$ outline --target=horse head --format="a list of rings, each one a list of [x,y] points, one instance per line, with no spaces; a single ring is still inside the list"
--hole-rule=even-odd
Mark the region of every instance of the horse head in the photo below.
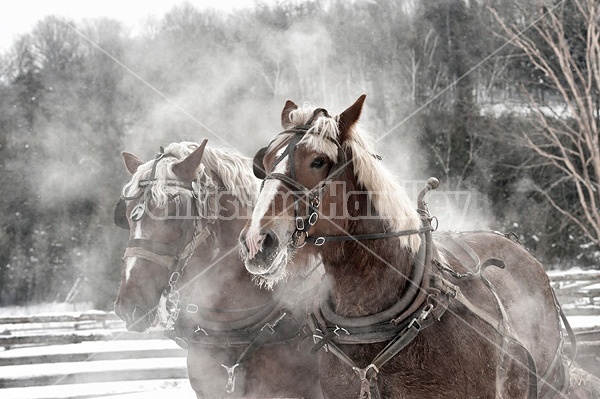
[[[198,199],[198,178],[201,168],[201,163],[206,144],[206,140],[200,145],[193,143],[173,143],[152,160],[145,163],[132,154],[122,153],[126,168],[132,176],[128,184],[124,187],[121,199],[115,210],[115,222],[118,226],[129,229],[129,240],[125,254],[120,286],[114,309],[118,316],[125,321],[128,329],[136,331],[144,331],[154,324],[158,304],[162,294],[178,271],[192,255],[198,245],[198,236],[207,225],[207,220],[201,216],[204,210]]]
[[[418,227],[420,222],[403,190],[389,190],[386,180],[377,181],[380,172],[386,170],[376,165],[379,161],[370,143],[357,126],[365,98],[364,94],[353,104],[341,113],[332,117],[326,109],[313,107],[307,104],[300,108],[290,100],[284,106],[281,117],[282,125],[285,130],[277,135],[268,146],[258,152],[254,160],[254,169],[256,176],[265,180],[252,216],[240,236],[242,254],[248,271],[265,281],[273,282],[282,279],[286,274],[299,272],[305,262],[292,262],[293,257],[322,254],[323,243],[336,240],[331,237],[352,235],[370,231],[384,219],[392,219],[386,229],[408,226]],[[406,247],[419,247],[418,237],[405,237]],[[389,198],[398,191],[403,193],[402,198]],[[402,208],[392,204],[401,201]]]

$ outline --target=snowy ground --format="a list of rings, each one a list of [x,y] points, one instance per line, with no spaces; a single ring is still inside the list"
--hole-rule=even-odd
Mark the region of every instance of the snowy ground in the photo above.
[[[175,398],[194,399],[195,395],[187,378],[185,354],[172,340],[159,339],[124,340],[112,330],[106,330],[107,340],[83,342],[77,344],[18,347],[6,350],[0,347],[0,399],[81,399],[85,398],[132,399]],[[565,272],[552,271],[548,273],[556,286],[560,298],[561,290],[566,292],[580,283],[582,291],[600,292],[600,271],[573,270]],[[586,309],[588,315],[569,315],[568,320],[575,330],[600,330],[600,299],[591,295],[571,303],[562,303],[564,309]],[[49,308],[45,306],[34,309],[12,308],[0,308],[0,316],[31,314],[82,312],[81,308],[70,309],[53,303]],[[580,281],[570,281],[568,275],[583,274],[583,279],[587,281],[587,272],[590,280],[582,286]],[[555,282],[566,275],[566,281]],[[0,327],[0,335],[4,334]]]
[[[187,378],[185,358],[175,343],[169,340],[142,340],[138,341],[116,341],[84,342],[77,344],[16,348],[0,352],[0,381],[6,381],[0,391],[0,398],[5,399],[96,398],[135,398],[139,397],[150,398],[196,398]],[[127,359],[122,358],[134,353],[137,358]],[[37,363],[28,363],[40,359],[44,361]],[[64,361],[72,357],[78,361]],[[23,364],[3,365],[10,362]],[[13,386],[32,384],[37,386]],[[151,375],[156,379],[147,379]]]

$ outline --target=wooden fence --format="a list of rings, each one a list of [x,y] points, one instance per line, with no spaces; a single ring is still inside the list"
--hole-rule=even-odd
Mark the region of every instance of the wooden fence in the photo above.
[[[186,353],[172,341],[164,338],[161,331],[153,331],[146,334],[127,332],[122,321],[111,312],[87,312],[78,314],[73,314],[0,317],[0,397],[4,399],[11,398],[74,398],[105,397],[142,392],[146,398],[155,394],[160,396],[195,397],[189,385],[185,360]]]
[[[152,393],[161,397],[174,395],[164,393],[174,389],[177,397],[194,398],[193,392],[189,386],[185,362],[185,352],[172,341],[164,338],[162,332],[157,330],[144,334],[125,331],[124,324],[113,312],[92,312],[27,316],[0,316],[0,398],[32,398],[39,399],[60,398],[109,397],[117,394],[142,392],[145,398],[152,397]],[[576,273],[549,273],[549,277],[567,317],[572,323],[578,339],[578,364],[595,375],[600,376],[600,271]],[[571,351],[570,343],[566,340],[566,350]]]

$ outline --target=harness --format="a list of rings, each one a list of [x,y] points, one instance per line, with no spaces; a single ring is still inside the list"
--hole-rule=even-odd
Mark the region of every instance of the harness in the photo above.
[[[432,218],[423,199],[428,190],[437,188],[439,182],[432,177],[419,195],[418,202],[423,227],[418,230],[407,230],[393,233],[389,235],[373,234],[348,237],[354,240],[394,237],[412,234],[419,234],[423,242],[413,263],[413,270],[408,287],[397,302],[388,309],[373,315],[349,318],[336,314],[331,303],[328,292],[323,292],[321,300],[309,317],[309,321],[315,344],[310,352],[315,353],[322,348],[334,355],[355,372],[360,382],[359,399],[381,398],[377,382],[377,378],[382,367],[413,341],[421,331],[440,319],[447,309],[452,293],[433,272],[431,233],[433,229],[431,225]],[[382,342],[389,342],[364,368],[360,368],[339,346],[350,344],[372,344]],[[331,241],[339,241],[332,237]]]
[[[465,247],[476,263],[475,272],[460,274],[434,259],[426,263],[424,277],[420,284],[422,292],[426,292],[426,300],[413,312],[405,316],[394,317],[401,309],[399,301],[390,308],[370,316],[347,318],[335,313],[327,292],[322,293],[320,302],[309,316],[309,324],[313,333],[314,344],[311,354],[323,349],[331,353],[355,372],[360,382],[359,399],[381,399],[377,379],[382,367],[415,339],[421,331],[439,321],[452,301],[457,301],[496,331],[502,339],[501,348],[501,366],[506,360],[507,344],[512,344],[518,347],[526,354],[529,373],[529,399],[549,399],[565,395],[569,387],[569,367],[566,360],[562,355],[563,339],[561,333],[559,345],[549,367],[542,376],[538,377],[536,364],[529,350],[516,338],[509,325],[506,312],[494,288],[482,272],[489,266],[504,268],[506,264],[501,260],[493,258],[481,262],[472,249],[456,235],[448,234],[448,238]],[[500,314],[500,318],[489,313],[474,304],[463,294],[458,286],[449,281],[448,276],[458,279],[481,278],[493,297]],[[388,342],[386,346],[372,359],[366,367],[362,368],[340,348],[340,345],[370,344]],[[556,307],[575,348],[574,336],[566,318],[554,296]],[[419,265],[426,251],[420,250],[415,266]],[[539,391],[538,380],[548,385],[545,391]],[[425,239],[423,245],[432,246],[431,239]],[[432,269],[432,265],[436,266],[437,271]]]
[[[182,229],[185,233],[177,240],[169,245],[149,239],[130,239],[127,245],[124,257],[139,257],[164,267],[171,273],[166,291],[168,318],[165,327],[165,335],[176,342],[181,348],[188,349],[192,345],[202,345],[220,348],[245,347],[232,366],[221,364],[227,373],[226,393],[233,393],[243,365],[257,349],[263,346],[287,343],[301,335],[303,326],[297,321],[298,317],[290,310],[293,304],[281,296],[264,304],[253,308],[230,310],[204,308],[190,302],[182,309],[182,302],[186,300],[177,288],[178,282],[197,247],[211,239],[215,250],[212,256],[213,262],[218,254],[216,218],[209,218],[205,227],[201,228],[201,218],[198,203],[200,201],[191,184],[175,180],[166,180],[164,184],[181,188],[190,191],[195,204],[193,216],[189,216],[184,219]],[[128,229],[125,201],[139,200],[130,213],[131,220],[138,221],[148,212],[147,202],[150,197],[150,188],[157,183],[155,175],[158,162],[165,157],[175,157],[164,153],[162,146],[160,153],[155,157],[151,172],[150,178],[139,182],[139,186],[142,190],[137,196],[128,196],[122,195],[115,209],[114,221],[117,226]],[[202,314],[207,312],[247,314],[247,316],[231,322],[214,322],[201,318]],[[200,318],[199,324],[185,329],[178,321],[181,310],[191,314],[197,314]],[[316,266],[298,283],[297,288],[316,270]],[[306,292],[302,292],[302,296],[310,296]],[[238,386],[244,383],[238,381]]]
[[[506,312],[494,288],[481,272],[488,266],[505,267],[504,261],[497,259],[488,259],[481,262],[473,250],[463,242],[465,249],[475,262],[477,272],[466,275],[460,275],[432,258],[433,247],[431,217],[423,199],[427,192],[438,187],[439,182],[432,177],[419,195],[417,203],[423,226],[419,229],[370,234],[310,237],[307,231],[318,221],[318,210],[323,193],[328,183],[340,176],[349,162],[339,141],[329,138],[338,148],[338,158],[325,179],[311,190],[297,181],[294,160],[295,148],[305,135],[311,133],[312,124],[318,115],[330,116],[325,109],[317,108],[305,124],[286,130],[280,134],[293,134],[285,149],[275,161],[275,166],[289,155],[289,176],[282,173],[265,173],[263,159],[270,145],[258,151],[254,159],[254,173],[259,178],[280,180],[291,189],[295,198],[294,205],[295,230],[291,235],[289,244],[294,248],[300,248],[308,242],[320,246],[328,242],[356,241],[397,237],[416,234],[421,236],[422,245],[414,262],[409,287],[392,307],[377,314],[362,317],[346,318],[335,313],[328,294],[324,292],[320,302],[309,316],[309,325],[313,333],[314,345],[311,354],[321,349],[330,352],[355,372],[360,382],[359,399],[381,398],[376,378],[384,365],[412,342],[422,330],[440,320],[451,301],[457,301],[484,322],[493,328],[502,338],[502,354],[508,342],[520,347],[526,354],[529,372],[529,399],[538,399],[538,379],[535,361],[527,348],[515,338],[508,323]],[[501,315],[500,320],[472,303],[461,291],[459,287],[449,281],[448,276],[460,279],[481,278],[490,292]],[[560,345],[550,366],[540,380],[544,381],[558,373],[558,378],[540,398],[548,399],[566,392],[569,386],[568,368],[562,357],[562,331]],[[389,342],[366,367],[360,368],[338,345],[371,343]],[[574,345],[574,335],[557,301],[559,313]],[[308,209],[307,216],[301,217],[299,210],[302,197],[306,198]],[[434,272],[433,263],[439,269]]]
[[[308,278],[315,268],[294,288],[291,296],[296,298],[295,302],[290,299],[290,292],[286,290],[284,298],[283,293],[276,298],[262,305],[252,308],[237,310],[205,309],[192,304],[187,305],[186,312],[195,314],[201,318],[195,321],[194,326],[187,326],[179,323],[171,335],[178,344],[186,350],[193,345],[199,345],[223,349],[234,348],[244,348],[231,363],[220,364],[227,371],[227,383],[225,389],[227,393],[233,393],[237,385],[241,385],[243,389],[245,370],[243,366],[255,351],[264,346],[287,344],[304,335],[304,324],[302,320],[306,312],[297,311],[298,303],[314,295],[314,289],[308,292],[296,289]],[[201,317],[203,312],[220,313],[248,313],[246,317],[229,322],[214,322]]]

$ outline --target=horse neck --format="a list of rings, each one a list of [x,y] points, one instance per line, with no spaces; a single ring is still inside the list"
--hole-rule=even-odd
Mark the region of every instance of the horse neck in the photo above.
[[[364,316],[377,313],[390,307],[399,300],[406,288],[413,269],[413,256],[411,252],[402,246],[397,238],[325,243],[322,253],[325,271],[329,279],[331,297],[337,313],[343,316],[354,317]],[[371,217],[360,217],[372,214],[364,206],[349,220],[343,221],[340,226],[351,235],[378,233],[390,231],[384,220]],[[357,199],[350,197],[348,203],[355,203]]]
[[[185,278],[190,286],[191,296],[190,301],[195,303],[202,307],[224,309],[243,309],[261,305],[271,300],[274,292],[260,289],[251,279],[239,255],[238,242],[239,235],[246,222],[242,217],[226,218],[219,217],[214,223],[213,231],[216,236],[216,240],[209,240],[203,245],[198,247],[190,260],[185,272]],[[214,245],[218,245],[218,254],[214,256],[215,250]]]

